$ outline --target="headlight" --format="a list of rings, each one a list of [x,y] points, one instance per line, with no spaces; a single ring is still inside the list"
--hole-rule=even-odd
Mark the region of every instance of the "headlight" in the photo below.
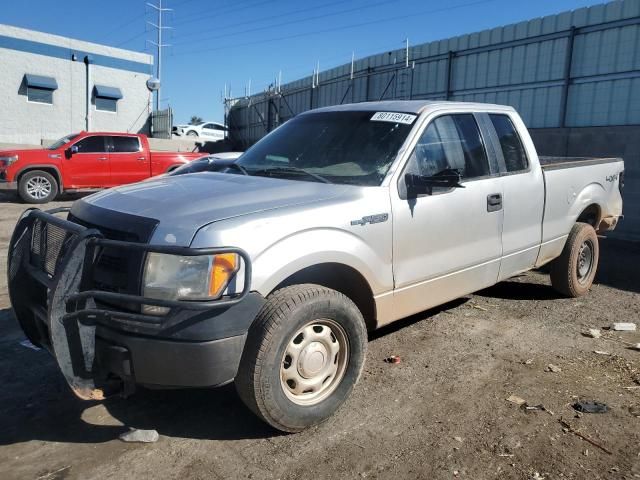
[[[230,281],[239,269],[240,263],[238,255],[234,253],[228,253],[213,255],[191,256],[182,256],[158,253],[150,253],[147,258],[144,275],[143,296],[150,298],[168,300],[210,301],[221,297]],[[143,305],[143,313],[156,314],[164,314],[168,312],[169,308],[147,305]]]
[[[12,155],[14,156],[0,156],[0,168],[5,168],[16,162],[18,160],[18,156],[16,155]]]

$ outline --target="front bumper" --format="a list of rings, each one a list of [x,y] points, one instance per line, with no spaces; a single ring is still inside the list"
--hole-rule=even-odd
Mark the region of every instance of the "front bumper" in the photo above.
[[[4,180],[0,178],[0,191],[17,191],[17,182],[11,182]]]
[[[196,249],[172,246],[160,246],[104,239],[99,230],[82,226],[54,215],[66,211],[61,209],[46,213],[32,208],[18,222],[9,247],[8,277],[9,295],[17,318],[30,341],[49,349],[56,359],[65,378],[75,393],[82,398],[101,398],[102,385],[116,377],[131,389],[131,385],[140,384],[170,387],[198,387],[219,385],[232,381],[236,374],[248,328],[265,300],[258,294],[249,292],[251,277],[251,261],[244,251],[234,248]],[[101,249],[133,249],[142,253],[156,252],[180,255],[192,255],[235,252],[243,259],[244,279],[241,292],[215,301],[195,302],[159,300],[135,295],[96,290],[93,280],[94,267]],[[168,306],[171,312],[163,316],[153,316],[124,310],[112,305],[124,304]]]

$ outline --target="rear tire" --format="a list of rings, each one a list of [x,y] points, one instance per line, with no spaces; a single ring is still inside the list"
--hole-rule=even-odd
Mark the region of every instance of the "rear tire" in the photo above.
[[[244,403],[258,416],[276,429],[286,432],[298,432],[328,419],[345,402],[361,374],[366,352],[367,334],[365,323],[359,310],[351,300],[339,292],[314,284],[303,284],[283,288],[271,294],[249,330],[238,373],[235,380],[237,391]]]
[[[59,190],[58,184],[55,178],[48,172],[38,170],[34,170],[23,174],[20,178],[18,188],[18,193],[20,197],[24,202],[32,204],[42,204],[47,203],[53,200],[57,197]]]
[[[568,238],[561,255],[551,263],[551,282],[554,289],[569,297],[578,297],[587,293],[591,287],[596,274],[599,258],[599,245],[597,235],[594,229],[590,224],[579,222],[574,225],[569,234]]]

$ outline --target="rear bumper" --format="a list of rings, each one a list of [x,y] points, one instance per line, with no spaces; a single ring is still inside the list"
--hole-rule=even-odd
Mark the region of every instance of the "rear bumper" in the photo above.
[[[250,258],[240,249],[198,249],[159,246],[102,239],[100,232],[37,210],[30,210],[19,220],[10,243],[8,268],[9,294],[17,319],[31,342],[47,347],[52,353],[71,388],[80,398],[97,399],[102,397],[101,389],[115,378],[121,380],[128,392],[134,384],[167,387],[194,387],[217,386],[231,381],[236,375],[248,329],[265,301],[259,293],[249,291],[251,272]],[[169,301],[96,290],[93,282],[94,262],[100,255],[100,248],[134,249],[146,253],[152,251],[180,255],[214,254],[220,251],[233,251],[241,256],[244,266],[244,282],[240,293],[216,301],[202,302]],[[120,302],[169,307],[169,314],[154,316],[123,310]]]

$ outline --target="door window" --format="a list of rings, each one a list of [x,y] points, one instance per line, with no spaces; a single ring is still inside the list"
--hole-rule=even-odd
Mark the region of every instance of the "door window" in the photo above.
[[[458,169],[463,179],[467,180],[490,175],[490,170],[486,152],[479,129],[472,114],[456,114],[454,115],[445,115],[438,117],[430,123],[420,138],[409,160],[406,172],[424,176],[433,176],[447,169]]]
[[[138,137],[131,137],[117,136],[111,138],[112,144],[112,152],[117,153],[132,153],[141,151]]]
[[[497,114],[490,114],[489,116],[498,136],[507,171],[512,172],[523,171],[528,169],[528,162],[526,154],[518,134],[513,124],[507,115]]]
[[[74,144],[78,149],[78,153],[106,153],[105,137],[101,136],[91,136],[83,139]]]

